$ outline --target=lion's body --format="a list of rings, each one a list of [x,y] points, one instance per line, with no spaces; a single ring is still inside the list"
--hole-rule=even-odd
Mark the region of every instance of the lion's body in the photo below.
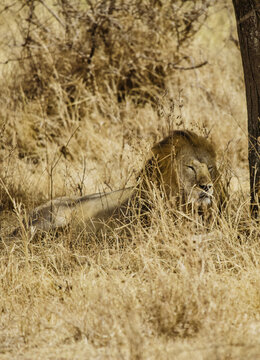
[[[128,200],[133,192],[133,187],[122,189],[108,193],[98,193],[84,196],[64,197],[59,197],[49,201],[46,203],[35,208],[29,215],[29,219],[28,224],[33,232],[36,230],[47,231],[58,228],[62,228],[71,223],[77,226],[84,222],[88,229],[93,231],[99,227],[100,220],[110,217],[116,208],[117,208]],[[19,227],[13,233],[14,236],[19,232]]]
[[[112,216],[116,217],[130,207],[135,207],[135,211],[130,211],[131,216],[136,213],[136,206],[139,207],[139,213],[143,211],[147,213],[151,209],[148,198],[149,191],[155,188],[166,198],[173,201],[174,206],[180,206],[187,209],[189,205],[205,210],[212,206],[214,198],[218,204],[222,202],[222,190],[216,163],[216,154],[213,145],[206,139],[190,131],[173,131],[171,134],[153,147],[151,156],[138,176],[136,187],[123,189],[109,193],[97,194],[71,198],[57,198],[35,209],[30,216],[29,226],[46,231],[54,228],[63,227],[73,222],[87,221],[93,224],[95,219],[106,219]]]

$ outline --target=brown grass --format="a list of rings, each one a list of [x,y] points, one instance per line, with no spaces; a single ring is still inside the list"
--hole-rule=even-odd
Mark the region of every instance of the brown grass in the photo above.
[[[260,359],[259,225],[250,220],[248,214],[249,192],[247,165],[246,111],[242,71],[239,51],[231,37],[236,37],[231,2],[222,0],[207,9],[208,18],[199,17],[191,37],[178,46],[174,29],[164,32],[170,21],[167,15],[169,2],[154,2],[143,22],[135,22],[134,13],[124,12],[124,18],[117,11],[107,19],[115,25],[108,29],[105,21],[99,29],[97,51],[92,59],[94,75],[90,80],[76,66],[86,18],[71,17],[73,31],[79,27],[72,54],[60,40],[63,29],[44,6],[38,5],[37,21],[42,21],[50,31],[44,38],[40,28],[33,29],[34,51],[41,61],[36,82],[30,61],[12,61],[1,65],[0,121],[1,131],[0,145],[1,171],[0,334],[0,359],[196,359]],[[217,216],[210,233],[198,227],[195,221],[186,221],[183,216],[171,217],[172,210],[160,201],[152,214],[152,226],[146,230],[136,224],[130,235],[118,230],[96,235],[73,229],[33,240],[25,230],[20,237],[12,241],[6,236],[33,207],[54,196],[106,191],[133,184],[151,146],[173,128],[187,128],[209,136],[217,145],[219,163],[225,179],[229,181],[230,199],[226,213]],[[24,40],[28,23],[19,7],[24,2],[20,1],[1,14],[0,32],[3,40],[0,61],[19,58],[29,53],[19,46]],[[102,31],[110,32],[107,38],[112,45],[114,37],[120,36],[121,45],[113,50],[114,58],[110,58],[102,37]],[[208,61],[207,65],[191,70],[177,70],[164,65],[173,60],[171,56],[177,61],[182,59],[178,66],[188,67]],[[134,86],[127,87],[126,76],[129,56],[135,67]],[[134,47],[124,52],[123,33]],[[188,6],[177,14],[181,18],[192,9]],[[142,50],[147,55],[150,49],[153,53],[150,59],[142,60]],[[165,66],[158,76],[157,62]],[[50,0],[46,3],[53,11],[57,11]],[[88,82],[94,81],[97,87],[94,91]],[[116,25],[121,21],[122,35]],[[94,8],[95,17],[102,10]],[[101,64],[109,59],[108,68]],[[124,32],[129,26],[134,33]],[[52,36],[55,50],[50,46]],[[201,235],[193,237],[194,231]],[[149,22],[152,15],[155,23]]]

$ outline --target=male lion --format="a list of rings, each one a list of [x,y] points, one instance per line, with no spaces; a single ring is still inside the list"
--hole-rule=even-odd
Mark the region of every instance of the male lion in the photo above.
[[[182,131],[174,131],[152,148],[151,155],[137,179],[137,187],[131,187],[108,193],[94,194],[81,197],[63,197],[54,199],[36,208],[29,216],[29,224],[31,228],[47,231],[51,229],[64,227],[74,221],[85,221],[95,225],[94,219],[104,219],[117,215],[132,206],[139,207],[140,212],[147,212],[152,208],[149,202],[149,191],[155,187],[159,190],[162,196],[172,201],[174,205],[186,210],[195,207],[200,213],[212,206],[213,202],[217,203],[220,207],[223,202],[224,194],[216,164],[216,154],[213,145],[206,139],[190,131],[184,130]]]

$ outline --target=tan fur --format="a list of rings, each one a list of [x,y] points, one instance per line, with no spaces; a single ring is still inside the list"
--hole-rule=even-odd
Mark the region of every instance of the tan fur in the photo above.
[[[136,216],[136,207],[139,212],[146,213],[151,209],[147,193],[154,187],[158,188],[163,196],[173,201],[174,206],[179,206],[186,209],[191,206],[203,211],[211,206],[215,199],[218,205],[223,203],[223,192],[216,164],[216,154],[213,145],[206,139],[190,131],[175,131],[153,147],[151,156],[138,177],[136,187],[127,188],[109,193],[96,194],[79,197],[63,197],[52,200],[34,210],[29,217],[29,224],[31,228],[47,231],[54,228],[63,227],[73,222],[88,222],[93,225],[93,219],[108,219],[112,214],[116,217],[120,217],[120,213],[127,213],[126,209],[130,209],[130,216]],[[97,228],[96,222],[93,229]],[[135,209],[135,211],[131,211],[131,207]]]
[[[133,192],[133,187],[122,189],[108,193],[98,193],[90,195],[74,197],[61,197],[51,200],[44,204],[34,209],[29,215],[28,224],[33,232],[36,230],[47,231],[52,229],[61,228],[73,222],[76,226],[83,222],[87,227],[87,228],[92,230],[98,228],[98,221],[94,224],[91,220],[95,218],[100,220],[111,216],[114,210],[127,201]],[[16,235],[19,229],[16,229],[12,235]]]

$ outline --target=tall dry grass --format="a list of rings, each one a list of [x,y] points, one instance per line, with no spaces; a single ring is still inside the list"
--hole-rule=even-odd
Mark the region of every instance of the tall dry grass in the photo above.
[[[62,1],[55,7],[51,1],[11,2],[6,0],[0,7],[2,41],[1,62],[1,140],[1,187],[0,358],[49,359],[242,359],[260,359],[259,266],[260,253],[258,224],[251,221],[248,215],[248,188],[246,118],[243,79],[239,51],[236,45],[235,25],[231,1],[211,2],[173,2],[168,1],[122,2],[79,2],[73,7],[72,2]],[[184,215],[172,216],[172,209],[160,200],[151,215],[151,226],[145,229],[137,225],[130,229],[130,234],[118,229],[102,234],[90,234],[73,228],[33,240],[25,228],[17,239],[9,241],[7,235],[33,207],[54,196],[106,191],[133,184],[151,146],[174,128],[187,128],[209,136],[218,148],[218,163],[223,172],[224,181],[228,182],[230,199],[226,212],[218,216],[209,232],[197,224],[195,219],[185,220]],[[192,25],[183,42],[178,43],[178,33],[184,29],[190,19]],[[194,67],[207,61],[206,65],[190,70],[176,69]]]

